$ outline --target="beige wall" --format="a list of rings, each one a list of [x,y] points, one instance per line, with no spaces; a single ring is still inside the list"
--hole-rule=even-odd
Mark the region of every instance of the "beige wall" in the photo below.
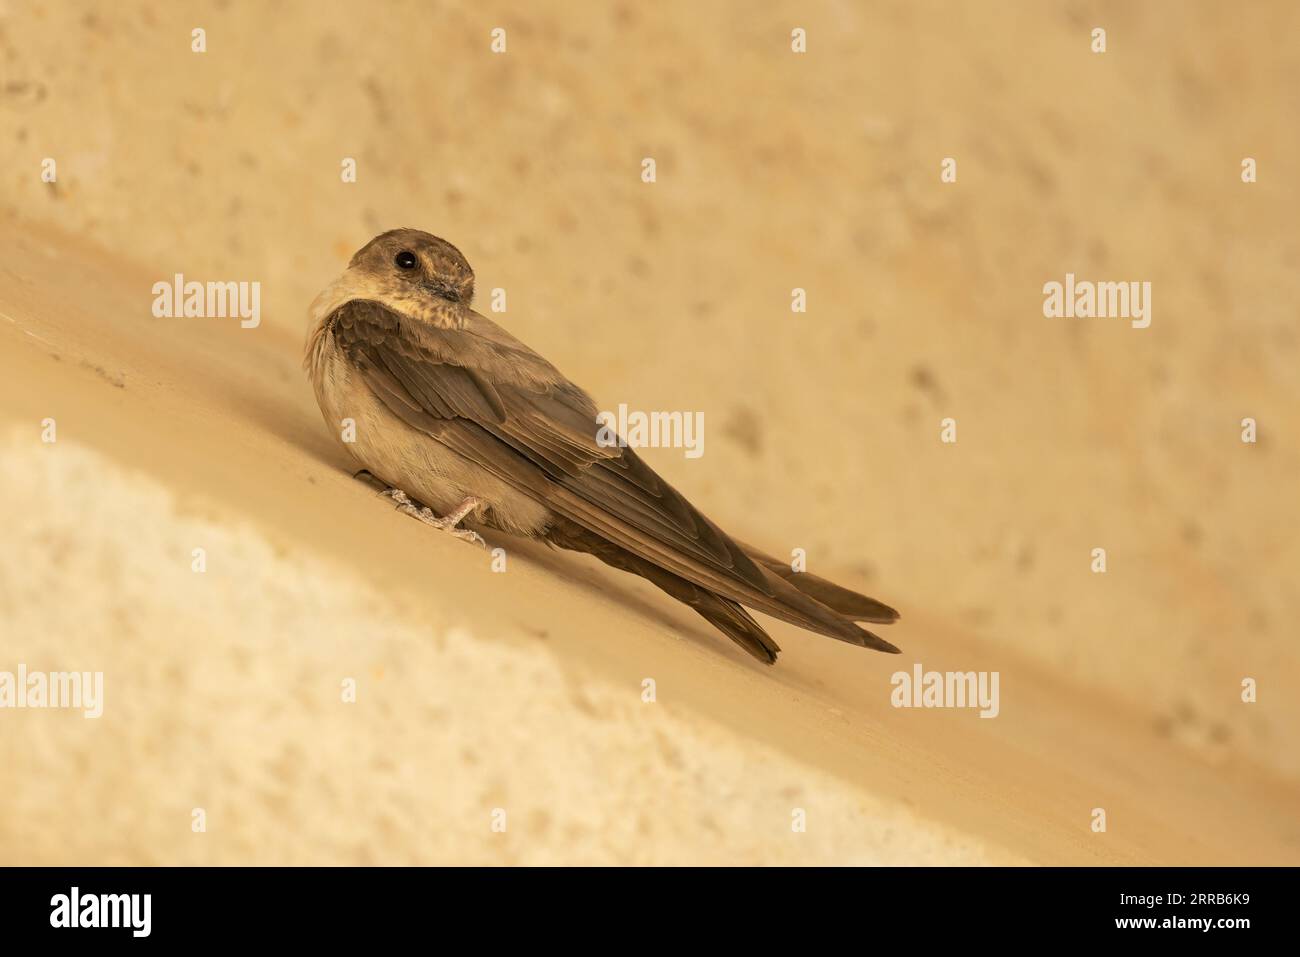
[[[924,662],[927,621],[941,621],[984,649],[1030,660],[1101,700],[1120,700],[1169,741],[1219,765],[1250,761],[1300,780],[1295,507],[1300,411],[1296,315],[1300,294],[1300,135],[1296,5],[1199,3],[435,4],[286,3],[269,19],[262,4],[118,3],[105,10],[70,2],[0,7],[2,218],[75,233],[154,276],[261,280],[265,334],[297,350],[307,302],[372,233],[400,224],[425,228],[457,243],[478,272],[480,290],[508,289],[506,325],[593,393],[602,406],[703,410],[709,433],[703,459],[660,452],[651,461],[727,528],[774,551],[807,548],[811,568],[877,594],[905,611],[889,637]],[[1070,273],[1096,280],[1150,280],[1153,324],[1043,318],[1042,285]],[[1240,704],[1240,680],[1258,678],[1260,703]],[[789,52],[790,27],[808,29],[808,54]],[[508,28],[508,54],[488,52],[492,27]],[[1091,27],[1108,29],[1108,53],[1089,52]],[[38,181],[44,156],[58,158],[58,184]],[[937,441],[944,416],[958,420],[957,445]],[[958,183],[939,183],[942,157],[958,159]],[[808,313],[790,314],[791,288],[807,289]],[[1089,571],[1092,548],[1108,549],[1108,574]],[[1259,183],[1239,181],[1244,156],[1258,159]],[[1238,438],[1244,416],[1259,420],[1257,445]],[[193,26],[207,29],[207,54],[188,51]],[[358,182],[340,183],[341,158],[358,160]],[[657,158],[658,183],[639,181],[644,156]]]

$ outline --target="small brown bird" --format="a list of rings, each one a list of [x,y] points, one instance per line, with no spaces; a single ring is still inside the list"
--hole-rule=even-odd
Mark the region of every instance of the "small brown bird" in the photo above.
[[[475,275],[463,255],[450,243],[422,231],[398,228],[375,237],[353,256],[345,273],[314,300],[304,363],[326,421],[333,430],[351,418],[355,432],[344,445],[362,466],[386,485],[400,509],[432,526],[481,543],[477,532],[457,527],[464,521],[593,555],[610,565],[641,576],[689,606],[759,660],[773,664],[780,649],[742,605],[850,644],[896,653],[899,649],[854,622],[891,623],[900,616],[893,608],[807,573],[796,573],[787,564],[727,536],[646,465],[630,447],[597,440],[601,427],[593,399],[535,352],[471,308]]]

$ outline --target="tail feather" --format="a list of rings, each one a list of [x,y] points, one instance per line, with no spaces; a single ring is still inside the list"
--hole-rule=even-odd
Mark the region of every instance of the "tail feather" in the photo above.
[[[775,589],[772,598],[761,594],[753,607],[810,630],[859,646],[896,654],[900,650],[872,632],[853,623],[859,621],[887,623],[898,619],[898,613],[884,604],[804,573],[795,573],[784,564],[742,544],[749,557],[759,565]],[[781,649],[736,599],[689,580],[572,521],[557,517],[545,535],[552,545],[589,554],[618,569],[644,577],[671,596],[689,606],[757,659],[772,665]]]
[[[547,538],[554,545],[591,554],[613,567],[644,577],[671,596],[689,606],[755,658],[767,664],[775,664],[780,648],[744,608],[737,603],[680,577],[573,523],[559,521],[548,531]]]
[[[842,587],[808,572],[795,572],[787,562],[780,561],[745,543],[736,541],[753,561],[781,577],[807,595],[841,615],[853,621],[887,624],[897,621],[900,616],[899,612],[880,601]]]
[[[698,613],[757,659],[769,665],[775,664],[780,648],[751,615],[740,604],[685,582],[696,591],[697,599],[686,602]]]

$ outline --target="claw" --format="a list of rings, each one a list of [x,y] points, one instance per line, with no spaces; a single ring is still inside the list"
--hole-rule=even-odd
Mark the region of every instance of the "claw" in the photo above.
[[[469,529],[450,529],[451,533],[457,538],[468,543],[475,544],[486,550],[488,547],[486,540],[477,532]]]
[[[458,507],[453,514],[446,517],[438,517],[428,506],[417,506],[401,489],[389,488],[379,494],[391,498],[396,504],[397,510],[441,531],[449,533],[458,539],[487,548],[487,543],[480,534],[472,530],[458,528],[459,522],[480,503],[477,499],[469,498]]]

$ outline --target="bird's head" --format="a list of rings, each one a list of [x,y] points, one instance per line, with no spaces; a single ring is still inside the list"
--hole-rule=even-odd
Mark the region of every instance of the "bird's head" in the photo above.
[[[465,258],[456,247],[442,239],[420,230],[401,228],[377,235],[354,254],[342,275],[319,293],[309,309],[308,350],[315,350],[327,320],[334,311],[349,301],[366,300],[377,302],[411,319],[444,328],[457,328],[463,325],[474,291],[474,273]]]
[[[440,238],[416,229],[402,228],[379,234],[356,252],[350,261],[348,271],[391,301],[431,297],[468,306],[471,302],[474,290],[474,273],[464,256],[454,245]]]

